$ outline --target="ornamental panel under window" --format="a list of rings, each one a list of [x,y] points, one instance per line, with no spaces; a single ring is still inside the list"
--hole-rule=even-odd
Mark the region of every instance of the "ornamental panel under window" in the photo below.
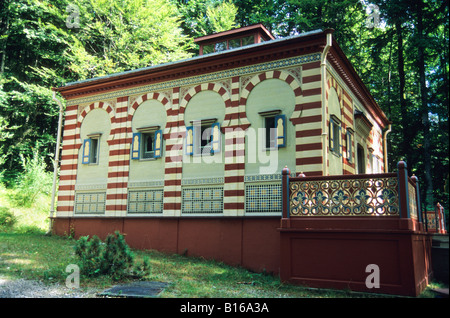
[[[103,214],[105,211],[106,192],[89,192],[87,193],[76,193],[75,202],[75,214]]]
[[[147,189],[145,190],[130,190],[128,194],[128,213],[150,213],[150,214],[163,212],[163,189]]]
[[[281,184],[254,184],[252,185],[246,185],[245,190],[245,207],[246,213],[262,213],[277,212],[281,213],[282,209],[282,193]]]
[[[198,188],[184,188],[182,191],[182,213],[223,213],[223,187],[200,187]]]

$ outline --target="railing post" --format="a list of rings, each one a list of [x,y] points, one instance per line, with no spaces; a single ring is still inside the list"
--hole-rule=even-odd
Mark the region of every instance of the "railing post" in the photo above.
[[[409,208],[408,189],[408,179],[407,166],[406,162],[402,161],[399,161],[397,165],[398,184],[399,192],[398,190],[399,195],[400,215],[401,218],[409,218],[410,216]]]
[[[439,202],[436,204],[436,208],[438,216],[438,225],[439,223],[438,233],[443,234],[447,233],[446,232],[445,221],[444,208],[440,204]]]
[[[286,165],[285,167],[282,171],[282,218],[289,218],[289,199],[290,201],[289,194],[289,182],[290,170],[289,170]]]
[[[417,176],[414,175],[410,178],[415,182],[416,196],[417,211],[418,217],[418,221],[422,223],[423,223],[423,218],[421,209],[421,205],[419,187],[419,182]]]

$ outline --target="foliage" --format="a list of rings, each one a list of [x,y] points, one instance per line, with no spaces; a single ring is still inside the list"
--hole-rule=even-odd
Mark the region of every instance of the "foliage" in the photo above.
[[[185,33],[191,35],[193,38],[224,31],[239,27],[239,23],[236,22],[236,16],[239,11],[239,7],[234,4],[229,0],[199,0],[195,1],[180,1],[178,5],[180,13],[183,17],[183,21],[182,26]]]
[[[52,88],[74,81],[172,61],[189,57],[188,49],[192,44],[190,38],[184,35],[180,26],[180,18],[176,5],[167,0],[124,0],[120,1],[104,0],[56,0],[4,0],[0,4],[0,170],[4,172],[4,181],[9,185],[14,184],[19,174],[23,171],[20,155],[31,156],[33,147],[38,144],[48,169],[52,168],[56,138],[59,107],[53,99]],[[70,24],[71,12],[66,10],[69,4],[78,8],[80,23],[78,28]]]
[[[78,7],[80,15],[80,28],[72,28],[75,41],[72,47],[74,58],[70,66],[82,79],[165,63],[189,57],[187,50],[190,44],[189,40],[182,32],[180,26],[180,16],[175,5],[166,0],[99,0],[95,1],[85,0],[75,0],[70,3]]]
[[[79,257],[80,263],[80,268],[82,273],[87,276],[91,276],[108,275],[116,281],[129,275],[140,276],[147,274],[150,268],[148,259],[144,259],[143,263],[139,264],[135,264],[135,256],[127,244],[123,235],[116,231],[115,234],[108,234],[104,243],[95,234],[90,240],[89,236],[84,236],[78,239],[75,246],[75,254]]]
[[[42,193],[36,196],[34,203],[28,207],[18,203],[17,200],[17,189],[5,188],[0,182],[0,209],[7,211],[13,215],[15,221],[11,226],[3,227],[2,231],[6,232],[21,233],[30,233],[43,234],[48,231],[49,223],[48,214],[49,216],[50,201],[51,199],[49,194]]]
[[[35,150],[32,158],[25,158],[21,153],[20,156],[24,172],[18,177],[16,186],[15,187],[15,193],[14,198],[16,205],[20,206],[29,207],[36,201],[38,196],[42,194],[47,196],[50,194],[52,185],[52,177],[50,173],[46,171],[46,165],[43,158],[42,158],[37,150]]]
[[[0,232],[4,230],[10,230],[14,225],[17,221],[17,220],[13,213],[6,207],[0,206]]]

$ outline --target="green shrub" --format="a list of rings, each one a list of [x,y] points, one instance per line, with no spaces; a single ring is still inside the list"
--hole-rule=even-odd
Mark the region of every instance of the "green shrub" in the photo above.
[[[8,208],[0,206],[0,231],[2,228],[7,230],[12,228],[17,221],[16,217],[14,215]]]
[[[21,159],[24,172],[18,177],[15,188],[14,200],[17,205],[20,206],[30,207],[36,200],[39,195],[42,194],[48,195],[51,191],[53,179],[50,173],[46,171],[46,165],[43,157],[41,157],[38,151],[34,151],[32,158],[24,158],[21,154]]]
[[[77,239],[75,247],[75,254],[80,258],[80,270],[84,275],[89,276],[109,275],[113,280],[118,280],[127,276],[141,277],[145,275],[149,272],[150,268],[148,259],[144,259],[142,264],[135,263],[135,256],[127,244],[123,235],[116,231],[115,234],[108,234],[104,243],[95,234],[90,240],[88,235]]]

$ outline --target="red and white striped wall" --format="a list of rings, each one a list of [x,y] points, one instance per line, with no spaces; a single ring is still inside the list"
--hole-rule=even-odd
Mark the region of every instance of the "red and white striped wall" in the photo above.
[[[295,172],[302,172],[309,176],[322,174],[323,163],[322,152],[322,103],[320,61],[302,64],[300,78],[288,70],[265,71],[254,75],[242,87],[240,75],[229,78],[230,85],[223,85],[219,82],[210,82],[194,85],[181,95],[181,87],[173,87],[171,92],[151,92],[137,97],[131,104],[129,96],[117,97],[115,108],[105,102],[96,102],[86,106],[72,105],[67,107],[66,111],[61,160],[61,169],[58,198],[57,216],[72,216],[74,212],[75,190],[77,176],[78,154],[82,144],[80,137],[81,123],[89,112],[97,108],[105,110],[109,115],[111,122],[111,131],[108,138],[109,154],[105,212],[105,216],[125,216],[127,212],[127,198],[130,161],[130,149],[132,133],[131,123],[136,110],[145,100],[157,100],[164,105],[167,115],[167,120],[163,135],[165,147],[163,158],[164,162],[164,216],[180,216],[182,203],[182,180],[184,135],[186,131],[184,120],[185,110],[193,96],[203,91],[213,91],[220,95],[225,105],[225,117],[221,125],[224,141],[224,215],[235,216],[245,215],[245,134],[250,125],[246,115],[246,106],[247,100],[254,87],[266,79],[278,79],[284,81],[292,88],[295,98],[295,108],[290,120],[295,127],[295,153],[296,163]],[[327,91],[333,86],[338,93],[341,108],[344,132],[347,127],[353,127],[353,102],[349,94],[329,75],[327,81]],[[344,173],[355,173],[355,165],[344,160]]]

